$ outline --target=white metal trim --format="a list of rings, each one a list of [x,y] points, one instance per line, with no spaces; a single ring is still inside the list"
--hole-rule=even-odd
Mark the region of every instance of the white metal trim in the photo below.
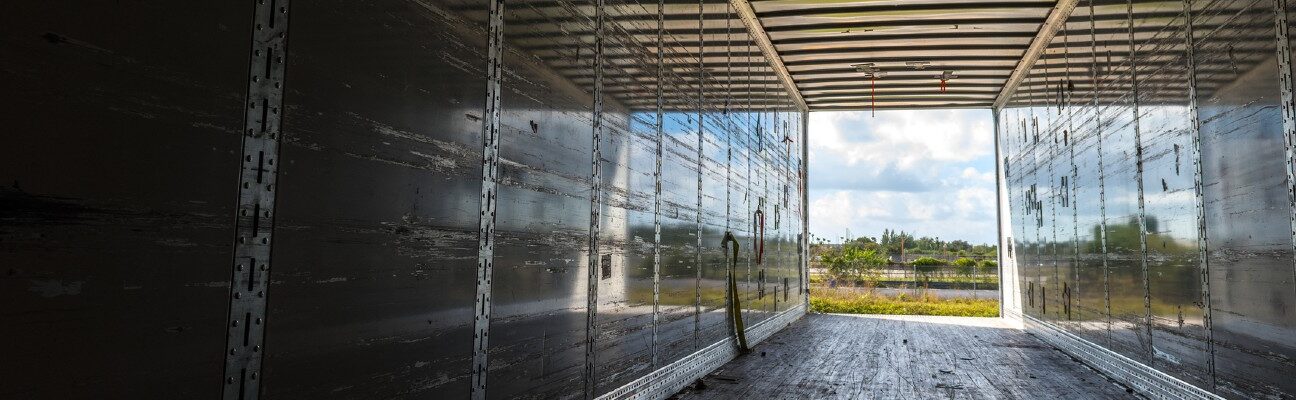
[[[991,108],[997,110],[1002,109],[1015,92],[1017,88],[1039,58],[1047,48],[1055,34],[1064,26],[1066,21],[1072,13],[1079,0],[1059,0],[1040,28],[1035,37],[1001,90]]]
[[[796,103],[800,111],[809,111],[808,107],[800,92],[765,30],[749,1],[745,0],[730,0],[730,4],[737,12],[747,29],[754,39],[772,68]]]

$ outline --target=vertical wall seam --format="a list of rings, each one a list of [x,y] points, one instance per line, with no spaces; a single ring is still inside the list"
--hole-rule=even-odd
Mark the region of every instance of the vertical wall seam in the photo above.
[[[604,66],[603,53],[605,6],[604,0],[597,0],[595,6],[594,65],[594,85],[592,119],[591,192],[591,204],[588,243],[587,274],[587,313],[585,346],[584,397],[588,400],[593,399],[596,386],[596,361],[597,356],[595,343],[599,334],[596,321],[597,315],[600,258],[599,237],[601,222],[602,193],[601,180],[601,154],[602,114]]]
[[[1147,338],[1148,352],[1147,356],[1150,364],[1155,365],[1154,348],[1152,343],[1150,297],[1150,284],[1147,260],[1147,253],[1145,203],[1143,178],[1144,170],[1143,144],[1141,140],[1141,132],[1139,110],[1139,98],[1137,68],[1137,53],[1134,36],[1133,7],[1133,0],[1127,0],[1127,10],[1129,54],[1132,106],[1136,164],[1137,201],[1140,250],[1140,264],[1142,275],[1145,312],[1144,319],[1144,333]]]
[[[1210,378],[1211,391],[1215,391],[1217,386],[1210,286],[1208,241],[1205,214],[1202,158],[1201,151],[1200,121],[1198,111],[1196,62],[1195,61],[1195,44],[1191,0],[1182,0],[1185,23],[1185,55],[1188,78],[1190,126],[1192,139],[1191,154],[1195,169],[1194,182],[1195,205],[1197,217],[1198,237],[1197,241],[1202,294],[1203,322],[1207,337],[1206,343],[1209,354],[1208,361],[1208,371]]]
[[[242,142],[235,228],[234,253],[226,327],[223,398],[245,400],[259,398],[267,306],[266,299],[268,288],[278,168],[284,86],[289,0],[257,0],[254,4],[250,49],[248,87],[245,98],[244,133]]]
[[[1288,0],[1274,0],[1275,14],[1275,24],[1276,52],[1279,65],[1279,76],[1281,96],[1281,106],[1285,144],[1287,183],[1287,189],[1290,211],[1289,215],[1292,227],[1291,233],[1293,249],[1296,250],[1296,99],[1293,93],[1293,72],[1291,48],[1287,10],[1288,6]],[[1293,263],[1292,280],[1296,282],[1296,263]],[[1296,290],[1296,285],[1292,285],[1293,290]]]
[[[1095,126],[1095,136],[1097,140],[1099,197],[1100,219],[1100,236],[1102,260],[1103,279],[1104,310],[1106,334],[1105,340],[1110,341],[1111,333],[1110,267],[1109,263],[1108,242],[1105,183],[1105,173],[1101,111],[1099,103],[1100,92],[1095,91],[1092,102],[1094,110]],[[1093,2],[1089,1],[1090,40],[1091,54],[1096,54],[1097,50],[1095,11]],[[1102,87],[1098,72],[1098,62],[1097,57],[1091,57],[1091,78],[1095,88]],[[1105,64],[1104,71],[1111,71],[1110,64]]]
[[[698,6],[699,14],[698,22],[699,34],[698,79],[697,145],[696,154],[697,178],[696,187],[697,191],[695,220],[696,224],[695,273],[694,325],[693,336],[694,348],[701,348],[701,317],[702,311],[701,296],[703,233],[702,222],[703,206],[702,201],[703,197],[702,186],[704,164],[703,159],[705,96],[705,70],[703,53],[705,49],[704,18],[704,0],[699,0]]]
[[[1072,210],[1072,237],[1073,255],[1071,267],[1072,277],[1071,285],[1065,297],[1066,303],[1064,308],[1067,312],[1067,320],[1071,319],[1073,315],[1070,311],[1080,306],[1083,296],[1075,296],[1074,293],[1080,291],[1081,284],[1080,273],[1080,251],[1078,209],[1078,199],[1079,175],[1075,152],[1078,135],[1075,129],[1074,115],[1076,111],[1071,107],[1073,94],[1071,90],[1070,51],[1070,34],[1064,36],[1067,42],[1064,51],[1065,79],[1063,83],[1064,94],[1062,98],[1067,127],[1064,133],[1064,145],[1068,147],[1071,165],[1071,175],[1067,187],[1067,204]]]
[[[504,0],[491,0],[488,27],[488,51],[486,59],[486,98],[484,106],[482,125],[482,171],[478,241],[478,260],[476,282],[473,357],[470,397],[476,400],[486,399],[489,341],[489,330],[492,308],[493,255],[496,217],[500,131],[500,85],[502,66],[504,19]]]
[[[656,140],[654,176],[654,236],[653,259],[653,300],[652,343],[651,347],[652,357],[652,366],[655,370],[659,366],[660,351],[658,343],[658,333],[660,322],[660,281],[661,259],[661,208],[663,141],[664,137],[663,118],[664,39],[665,35],[664,20],[664,0],[658,0],[657,21],[657,46],[656,50],[657,60],[656,83]]]
[[[745,128],[747,169],[746,174],[744,202],[746,206],[745,217],[754,222],[752,204],[752,193],[753,189],[752,178],[752,167],[758,153],[752,151],[755,142],[751,134],[756,131],[753,127],[753,122],[755,114],[751,99],[752,89],[751,80],[747,80],[747,90],[745,116],[746,121]],[[743,300],[751,308],[752,264],[755,247],[753,246],[747,256],[746,263],[746,277],[743,292]],[[747,223],[744,229],[752,228],[748,232],[748,236],[755,237],[754,223]],[[752,71],[751,63],[747,63],[747,72],[750,76]],[[751,47],[750,42],[746,52],[750,53]]]
[[[732,123],[729,113],[729,101],[732,97],[732,45],[726,42],[725,46],[726,56],[725,99],[722,113],[725,130],[726,158],[725,213],[725,234],[731,233],[732,175],[733,150],[732,139],[732,131],[736,128]],[[730,286],[726,285],[726,299],[725,310],[732,310],[732,299],[737,296],[736,287],[733,292],[727,292]],[[733,279],[736,283],[736,276],[729,276],[737,273],[736,269],[729,269],[727,263],[721,267],[725,270],[726,279]],[[737,335],[736,325],[732,322],[735,315],[729,315],[729,331],[736,339]],[[726,18],[726,38],[732,37],[731,24],[732,18]],[[727,4],[727,11],[732,15],[733,9],[731,4]],[[721,251],[727,253],[722,246]],[[725,260],[729,259],[726,254]]]
[[[1053,136],[1048,156],[1048,168],[1050,192],[1049,196],[1051,240],[1050,244],[1052,249],[1051,260],[1053,268],[1053,281],[1058,306],[1055,311],[1059,317],[1056,319],[1061,319],[1063,308],[1063,293],[1060,275],[1057,226],[1057,218],[1058,198],[1061,192],[1061,186],[1055,166],[1057,160],[1061,154],[1056,137],[1057,132],[1048,128],[1053,128],[1052,124],[1047,128]],[[1049,75],[1047,65],[1045,71],[1045,76]],[[1046,99],[1045,103],[1046,107],[1049,103]],[[1060,101],[1057,106],[1060,107]]]
[[[1035,264],[1035,282],[1039,283],[1041,292],[1040,298],[1041,316],[1046,314],[1047,307],[1046,290],[1043,284],[1043,265],[1042,220],[1043,216],[1042,205],[1032,204],[1032,208],[1038,217],[1035,225],[1035,238],[1034,246],[1036,255]],[[1032,97],[1030,101],[1031,111],[1031,130],[1035,140],[1031,147],[1031,152],[1034,159],[1033,178],[1035,182],[1032,186],[1031,195],[1033,201],[1038,202],[1039,163],[1041,147],[1038,142],[1039,134],[1038,120],[1035,114],[1036,100]]]
[[[801,111],[801,300],[808,308],[810,305],[810,111]]]

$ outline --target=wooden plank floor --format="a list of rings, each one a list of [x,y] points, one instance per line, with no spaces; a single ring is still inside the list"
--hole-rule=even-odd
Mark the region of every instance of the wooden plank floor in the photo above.
[[[812,399],[829,398],[852,399],[1107,399],[1140,398],[1117,384],[1041,341],[994,318],[907,316],[869,316],[810,314],[755,347],[751,353],[735,359],[703,379],[702,389],[693,384],[676,395],[675,399]]]

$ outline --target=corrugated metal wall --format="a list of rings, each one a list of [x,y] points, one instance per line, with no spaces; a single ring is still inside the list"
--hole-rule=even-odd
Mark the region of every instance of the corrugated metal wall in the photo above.
[[[9,23],[0,24],[0,78],[7,140],[0,148],[0,317],[4,384],[0,398],[240,398],[240,391],[272,398],[469,396],[474,389],[490,398],[570,398],[605,393],[715,342],[729,340],[722,234],[733,230],[742,244],[737,274],[748,326],[803,303],[800,241],[803,228],[803,118],[728,3],[580,1],[526,2],[400,0],[295,2],[260,0],[219,5],[20,3],[6,5]],[[753,261],[757,208],[765,213],[764,263]]]
[[[1011,242],[1004,255],[1016,265],[1022,312],[1182,380],[1230,398],[1291,396],[1296,387],[1290,376],[1296,369],[1296,273],[1294,266],[1290,185],[1292,115],[1281,108],[1291,106],[1290,60],[1286,2],[1235,0],[1164,2],[1082,0],[998,118],[1011,228],[1002,232]]]

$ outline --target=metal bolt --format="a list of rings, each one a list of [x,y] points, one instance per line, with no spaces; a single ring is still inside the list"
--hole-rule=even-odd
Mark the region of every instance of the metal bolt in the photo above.
[[[253,347],[253,351],[255,352],[259,352],[261,346],[257,345]]]
[[[238,322],[236,319],[234,322],[233,320],[231,325],[234,327],[237,327],[239,323]]]
[[[227,384],[233,384],[235,381],[236,380],[232,377],[228,377],[230,378],[227,378]]]
[[[265,264],[260,264],[259,266],[262,271],[263,271],[267,270],[267,265]]]
[[[237,349],[235,348],[231,348],[229,352],[230,355],[233,355],[237,353]]]
[[[255,321],[256,324],[259,325],[262,323],[262,319],[260,318],[256,318]]]

